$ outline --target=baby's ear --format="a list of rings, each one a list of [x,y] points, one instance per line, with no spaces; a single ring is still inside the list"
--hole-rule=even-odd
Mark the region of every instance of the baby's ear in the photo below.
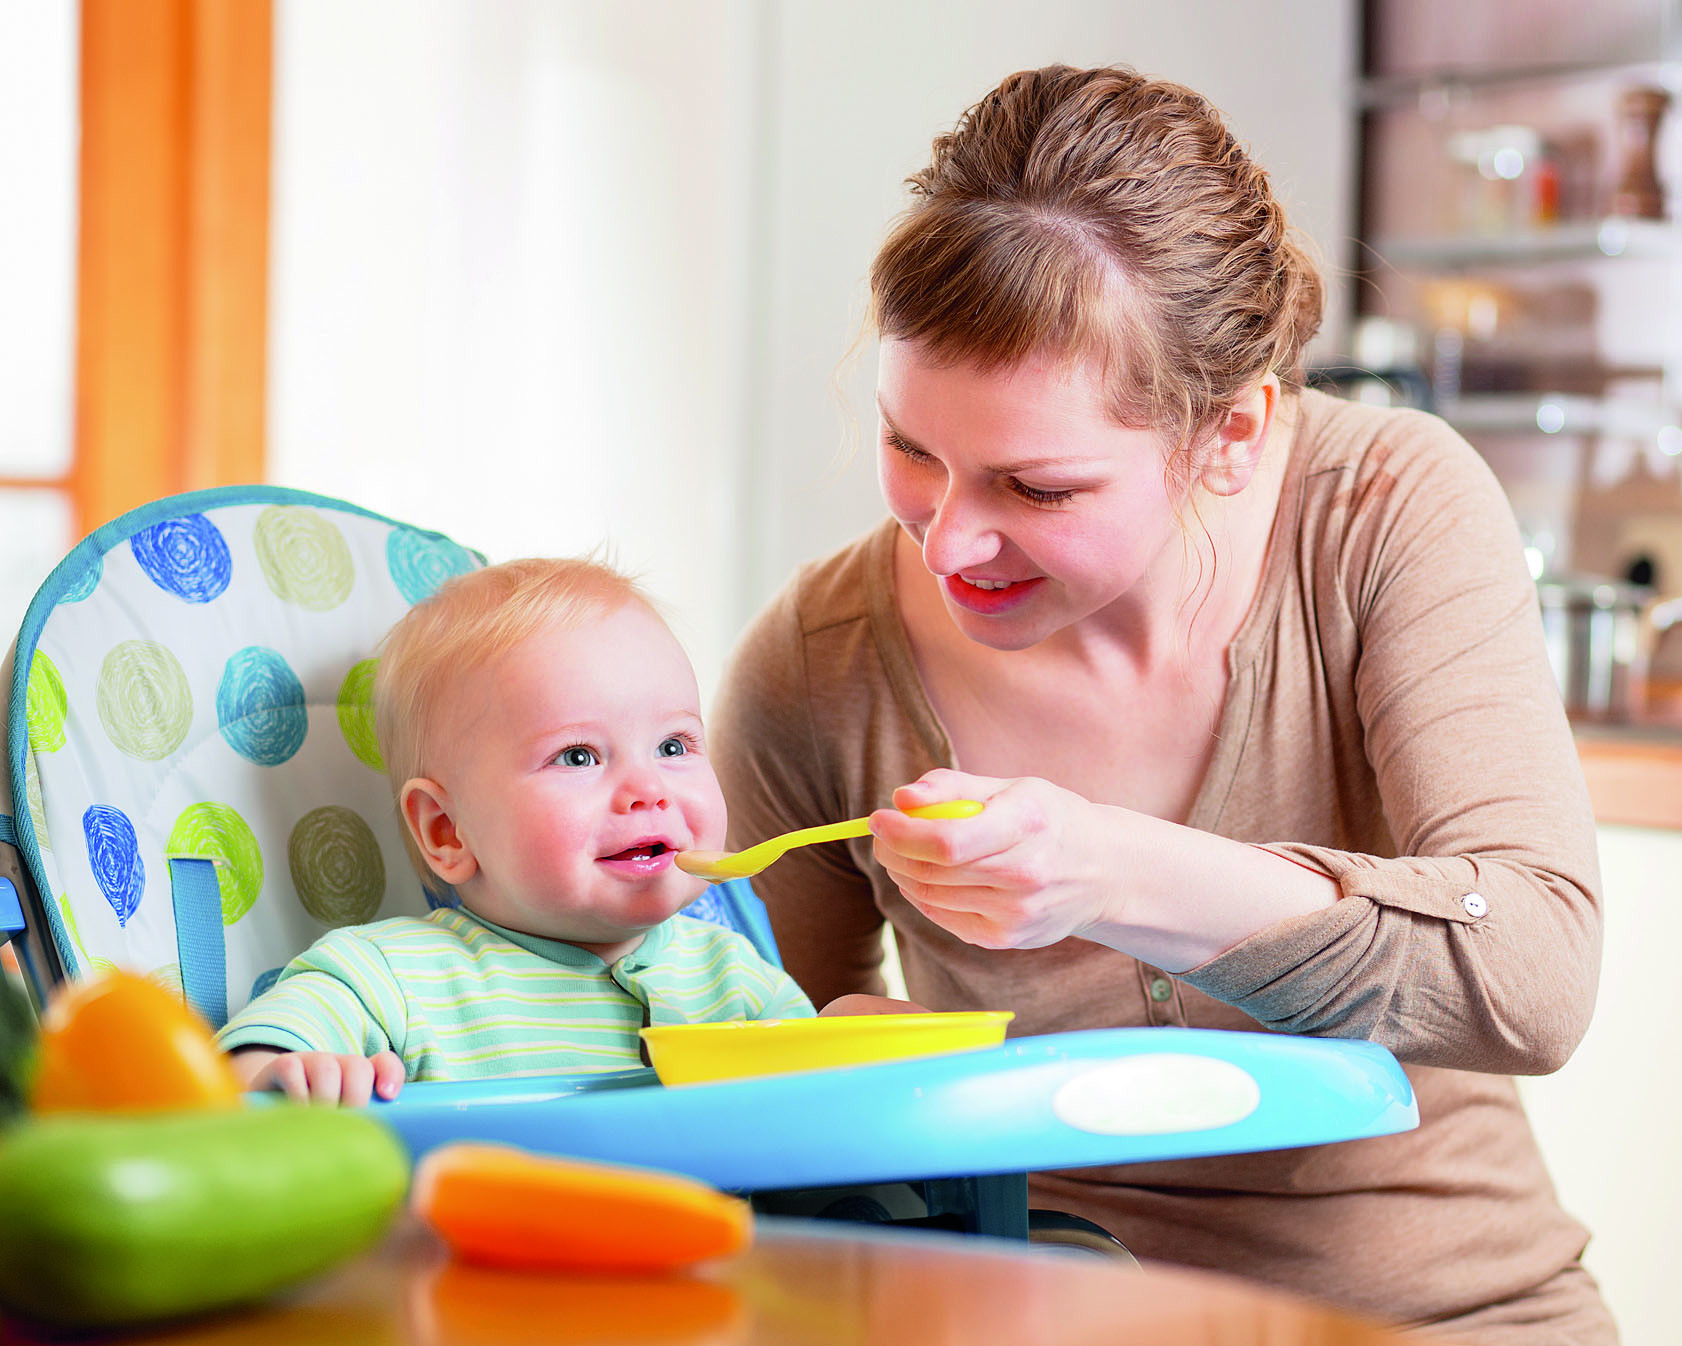
[[[475,857],[457,828],[448,792],[435,781],[427,778],[414,778],[405,783],[399,797],[399,804],[405,823],[429,866],[438,877],[453,886],[459,885],[473,876],[477,868]]]

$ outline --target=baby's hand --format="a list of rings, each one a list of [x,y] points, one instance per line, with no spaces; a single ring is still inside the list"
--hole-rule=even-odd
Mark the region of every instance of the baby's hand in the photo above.
[[[861,993],[853,993],[838,997],[827,1004],[820,1012],[820,1017],[883,1014],[929,1013],[925,1007],[910,1001]]]
[[[323,1052],[283,1052],[254,1047],[234,1053],[235,1068],[250,1089],[277,1089],[296,1101],[349,1106],[365,1106],[376,1093],[382,1100],[396,1097],[406,1076],[401,1059],[388,1049],[371,1057]]]

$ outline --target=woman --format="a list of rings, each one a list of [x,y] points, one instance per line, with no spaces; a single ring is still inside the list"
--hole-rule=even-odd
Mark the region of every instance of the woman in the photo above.
[[[880,988],[881,923],[892,924],[911,996],[933,1009],[1012,1008],[1022,1035],[1100,1026],[1171,1024],[1369,1038],[1405,1062],[1420,1100],[1421,1128],[1400,1136],[1285,1151],[1038,1176],[1036,1200],[1102,1223],[1140,1256],[1222,1269],[1473,1343],[1611,1343],[1617,1333],[1579,1258],[1587,1233],[1558,1208],[1509,1076],[1557,1069],[1588,1025],[1598,975],[1600,919],[1593,822],[1508,504],[1475,452],[1432,416],[1344,403],[1300,387],[1301,349],[1320,324],[1321,287],[1258,170],[1200,96],[1123,69],[1052,68],[1010,76],[942,138],[870,274],[879,346],[880,483],[892,519],[831,558],[803,569],[743,636],[720,694],[715,741],[736,844],[879,807],[970,795],[988,801],[980,816],[944,823],[876,812],[871,841],[794,852],[757,879],[790,971],[816,1001]]]

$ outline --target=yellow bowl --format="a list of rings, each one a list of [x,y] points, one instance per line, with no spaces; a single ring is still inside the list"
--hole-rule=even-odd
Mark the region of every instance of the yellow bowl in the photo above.
[[[663,1084],[669,1085],[803,1071],[944,1054],[999,1045],[1014,1014],[1007,1010],[820,1017],[808,1019],[744,1021],[657,1026],[640,1030],[655,1072]]]

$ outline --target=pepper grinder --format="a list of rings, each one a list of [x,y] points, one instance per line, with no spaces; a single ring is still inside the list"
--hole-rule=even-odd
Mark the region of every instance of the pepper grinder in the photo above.
[[[1618,135],[1621,158],[1619,179],[1610,201],[1612,215],[1645,218],[1664,218],[1664,192],[1655,174],[1655,149],[1658,122],[1670,101],[1668,90],[1655,87],[1637,87],[1625,90],[1619,101]]]

